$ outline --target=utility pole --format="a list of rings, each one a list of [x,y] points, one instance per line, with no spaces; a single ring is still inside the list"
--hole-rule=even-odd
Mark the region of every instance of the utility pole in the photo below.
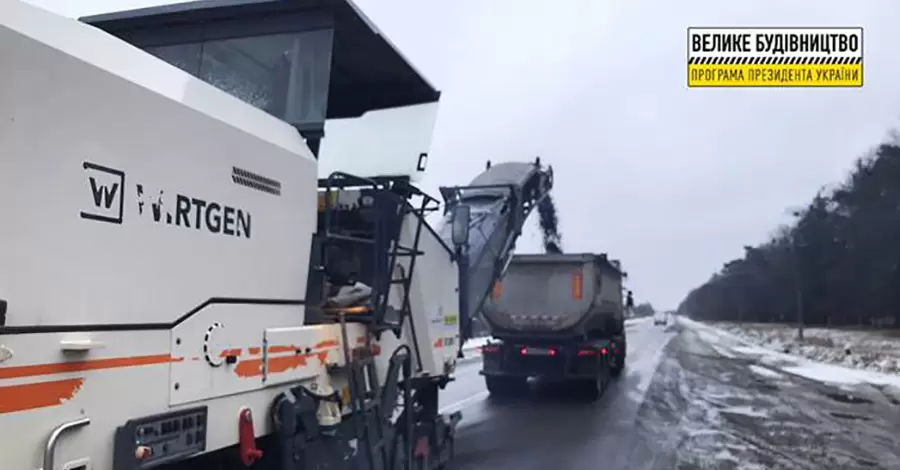
[[[749,289],[749,278],[748,267],[745,260],[740,266],[739,277],[739,287],[736,298],[738,309],[738,322],[743,324],[747,300],[748,296],[746,295]]]
[[[745,306],[745,291],[747,288],[747,268],[744,261],[740,261],[736,265],[731,262],[727,263],[723,266],[723,271],[728,272],[728,279],[726,279],[726,285],[730,285],[726,292],[729,298],[729,306],[737,315],[737,323],[743,323]]]
[[[795,227],[791,237],[791,243],[794,266],[795,288],[797,316],[797,327],[798,331],[797,336],[798,340],[802,342],[804,339],[804,316],[803,285],[800,258],[798,248],[800,244],[799,235],[799,227]],[[794,211],[792,214],[799,218],[802,214],[798,211]]]

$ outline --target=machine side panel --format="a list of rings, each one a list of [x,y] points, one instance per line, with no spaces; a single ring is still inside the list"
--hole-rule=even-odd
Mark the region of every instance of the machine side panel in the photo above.
[[[304,296],[311,235],[315,229],[316,165],[295,132],[292,152],[249,129],[232,127],[221,115],[212,116],[182,104],[190,100],[216,98],[226,110],[235,106],[277,128],[286,124],[115,39],[111,47],[100,32],[82,24],[17,6],[21,2],[4,2],[0,10],[0,67],[11,71],[0,94],[0,212],[3,222],[3,242],[0,247],[0,298],[8,301],[7,327],[78,325],[170,324],[210,298],[300,299]],[[109,47],[109,57],[129,57],[148,76],[182,81],[183,102],[29,37],[31,33],[43,35],[65,34],[72,39],[68,48],[80,52],[95,47]],[[47,28],[29,27],[32,14],[46,16]],[[303,324],[302,308],[294,320]]]
[[[129,418],[167,410],[168,378],[171,364],[181,359],[170,354],[168,330],[144,332],[104,332],[28,334],[0,336],[0,343],[13,352],[12,357],[0,366],[0,441],[16,445],[4,445],[0,459],[3,468],[16,469],[40,468],[44,446],[52,430],[63,423],[85,417],[91,420],[90,425],[64,436],[56,452],[56,468],[64,468],[65,463],[88,458],[96,469],[111,468],[113,434],[116,427]],[[77,352],[63,352],[62,343],[71,341],[89,341],[101,347]]]
[[[411,287],[410,304],[422,361],[423,371],[434,375],[446,374],[445,367],[454,367],[460,337],[459,324],[458,272],[454,261],[438,236],[426,227],[422,227],[418,248],[425,253],[417,257]],[[401,238],[401,243],[410,243],[415,233],[416,220],[408,215]]]
[[[267,387],[256,381],[254,393],[222,393],[206,390],[212,399],[169,407],[169,400],[175,384],[169,380],[176,366],[193,361],[193,356],[182,356],[169,349],[171,331],[115,331],[60,334],[52,333],[0,336],[0,342],[15,354],[0,367],[0,441],[16,443],[4,447],[1,460],[4,469],[39,469],[47,437],[54,428],[65,422],[85,417],[91,420],[90,425],[62,437],[56,452],[56,469],[65,468],[66,463],[89,459],[93,469],[107,470],[112,468],[114,434],[117,427],[132,419],[204,405],[209,408],[206,436],[206,450],[211,451],[231,445],[238,441],[238,416],[242,407],[249,407],[256,418],[255,434],[259,436],[272,432],[271,422],[266,417],[276,396],[297,382]],[[77,353],[62,353],[60,344],[64,340],[87,339],[104,344],[103,348]],[[179,382],[179,388],[204,387],[210,375],[201,373]],[[266,315],[248,306],[239,312],[241,316]],[[325,376],[321,375],[302,383],[322,382]],[[337,334],[337,326],[315,327],[332,329],[330,334]],[[247,333],[247,337],[260,337],[257,331]]]
[[[326,375],[326,366],[331,365],[337,366],[344,364],[343,346],[339,326],[334,324],[312,326],[269,328],[265,331],[266,357],[252,356],[245,359],[245,367],[235,371],[235,375],[243,379],[251,379],[255,375],[267,386],[289,383]],[[355,325],[360,333],[359,338],[363,338],[365,333],[361,326]],[[352,336],[347,339],[352,342],[357,339]]]
[[[171,405],[180,405],[238,393],[254,391],[265,387],[325,376],[325,364],[340,364],[344,363],[339,326],[335,325],[296,326],[296,319],[302,311],[297,307],[279,306],[216,305],[202,311],[177,326],[171,333],[171,347],[174,355],[185,359],[172,364],[169,393]],[[361,325],[350,325],[349,332],[353,342],[365,334]]]

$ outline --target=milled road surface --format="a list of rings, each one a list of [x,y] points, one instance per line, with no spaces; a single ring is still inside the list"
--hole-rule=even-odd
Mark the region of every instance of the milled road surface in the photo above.
[[[660,327],[643,320],[628,326],[629,355],[625,372],[595,404],[586,402],[570,389],[537,385],[529,398],[498,402],[488,397],[477,360],[460,365],[456,381],[441,395],[444,411],[462,409],[463,417],[457,439],[457,456],[449,470],[499,469],[534,470],[618,470],[769,469],[802,470],[900,469],[900,408],[870,387],[846,390],[779,372],[756,364],[753,357],[722,353],[722,347],[711,347],[700,334],[687,327]]]

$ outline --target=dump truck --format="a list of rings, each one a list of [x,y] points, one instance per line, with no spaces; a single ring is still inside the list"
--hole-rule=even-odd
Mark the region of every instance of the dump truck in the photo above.
[[[494,339],[482,348],[483,366],[481,373],[491,394],[501,396],[521,393],[527,389],[527,379],[533,377],[546,380],[577,383],[592,400],[598,398],[612,379],[620,374],[625,364],[626,352],[622,282],[624,275],[617,261],[608,259],[606,254],[533,254],[512,256],[502,280],[496,281],[481,313]]]

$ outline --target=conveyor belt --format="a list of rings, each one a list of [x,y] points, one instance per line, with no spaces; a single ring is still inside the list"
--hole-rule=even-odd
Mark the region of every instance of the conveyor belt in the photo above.
[[[490,165],[467,186],[442,187],[441,192],[445,202],[445,215],[439,230],[440,235],[449,246],[453,246],[451,235],[452,219],[457,206],[467,205],[471,210],[468,243],[455,247],[460,269],[460,317],[463,342],[471,336],[471,321],[479,314],[495,280],[499,279],[506,268],[517,239],[528,216],[549,193],[553,184],[552,167],[542,168],[537,158],[533,163],[511,162]]]

